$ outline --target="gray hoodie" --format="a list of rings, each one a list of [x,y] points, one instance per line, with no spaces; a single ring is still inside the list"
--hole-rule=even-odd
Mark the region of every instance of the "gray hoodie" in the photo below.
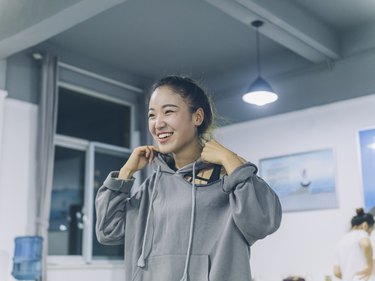
[[[167,163],[169,158],[158,153],[153,161],[156,171],[138,188],[132,188],[134,180],[117,180],[118,172],[111,172],[97,193],[96,204],[97,219],[96,232],[99,242],[108,245],[125,244],[125,267],[126,281],[251,281],[250,262],[250,247],[256,240],[261,239],[277,230],[280,224],[282,211],[278,197],[266,183],[256,175],[257,169],[255,165],[247,162],[234,170],[230,175],[206,185],[194,184],[195,172],[210,165],[199,160],[175,171]],[[185,179],[186,174],[192,174],[193,179],[192,183]]]

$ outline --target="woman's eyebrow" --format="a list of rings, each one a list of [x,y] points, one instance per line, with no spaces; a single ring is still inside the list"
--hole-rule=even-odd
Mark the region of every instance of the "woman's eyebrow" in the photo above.
[[[166,104],[162,106],[162,108],[171,107],[179,108],[177,107],[179,106],[172,104]],[[153,108],[149,108],[149,112],[150,111],[156,110]]]
[[[162,108],[169,107],[173,107],[178,108],[178,106],[173,104],[165,104],[167,105],[163,105]]]

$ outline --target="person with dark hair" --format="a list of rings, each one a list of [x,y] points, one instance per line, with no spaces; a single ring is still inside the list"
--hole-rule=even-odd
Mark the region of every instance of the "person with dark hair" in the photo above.
[[[334,267],[334,275],[339,278],[345,281],[362,280],[366,281],[371,280],[375,280],[373,264],[373,251],[370,239],[370,235],[374,227],[374,217],[372,214],[364,212],[363,207],[356,210],[356,215],[351,220],[351,231],[341,238],[337,246],[336,255],[336,261]]]
[[[99,242],[110,245],[125,243],[125,273],[127,281],[188,281],[231,281],[251,281],[250,262],[250,246],[256,241],[276,231],[280,225],[282,212],[278,197],[265,181],[256,175],[257,167],[228,149],[212,138],[210,133],[214,120],[213,110],[209,99],[205,92],[190,78],[175,76],[167,76],[154,84],[149,102],[148,127],[156,145],[141,146],[134,149],[128,160],[118,172],[111,172],[98,192],[96,199],[96,209],[97,215],[96,232]],[[134,180],[133,174],[150,164],[155,170],[138,188],[132,188]]]

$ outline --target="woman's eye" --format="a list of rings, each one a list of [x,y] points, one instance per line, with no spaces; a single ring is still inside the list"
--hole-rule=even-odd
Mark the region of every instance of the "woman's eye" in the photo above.
[[[174,112],[171,110],[167,110],[166,109],[165,114],[169,114]]]
[[[152,119],[154,116],[154,114],[149,114],[148,117],[150,119]]]

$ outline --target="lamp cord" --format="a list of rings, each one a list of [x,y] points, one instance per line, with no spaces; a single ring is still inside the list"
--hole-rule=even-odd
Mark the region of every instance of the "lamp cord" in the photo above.
[[[256,39],[257,55],[257,69],[258,77],[262,76],[261,75],[261,66],[260,55],[260,51],[259,34],[259,29],[257,26],[256,31]]]
[[[258,77],[262,76],[261,75],[261,64],[260,51],[260,47],[259,30],[259,26],[260,28],[263,24],[263,21],[259,20],[254,20],[256,21],[251,22],[251,25],[256,28],[256,40],[257,58],[257,67]]]

